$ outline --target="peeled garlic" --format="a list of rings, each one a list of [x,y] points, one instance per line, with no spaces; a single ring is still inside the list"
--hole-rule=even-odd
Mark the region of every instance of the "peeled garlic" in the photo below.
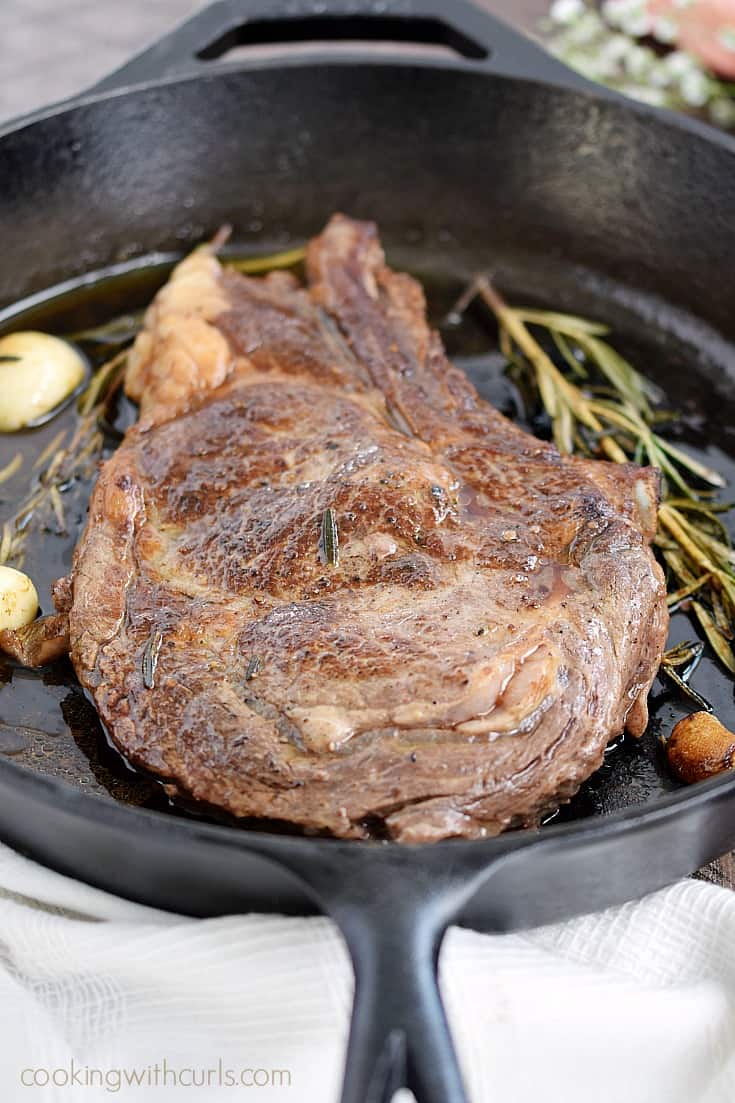
[[[38,611],[38,596],[34,584],[28,576],[16,569],[0,565],[0,630],[20,628],[32,622]]]
[[[69,343],[59,338],[38,331],[24,331],[0,337],[0,431],[7,432],[18,430],[51,412],[80,385],[86,374],[86,363],[81,354]]]

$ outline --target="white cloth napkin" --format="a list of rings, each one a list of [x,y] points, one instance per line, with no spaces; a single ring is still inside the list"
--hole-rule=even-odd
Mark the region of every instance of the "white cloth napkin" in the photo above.
[[[194,920],[135,905],[51,872],[0,845],[0,1099],[3,1103],[196,1100],[283,1103],[337,1103],[353,980],[340,936],[328,920],[254,916]],[[442,952],[441,980],[472,1103],[731,1103],[735,1097],[735,893],[689,880],[621,908],[529,933],[493,936],[452,929]],[[224,1081],[227,1071],[247,1081],[233,1088]],[[187,1086],[209,1073],[207,1087]]]

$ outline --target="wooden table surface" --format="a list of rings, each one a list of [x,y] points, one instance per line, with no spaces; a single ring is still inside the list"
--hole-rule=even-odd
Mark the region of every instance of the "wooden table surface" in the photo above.
[[[66,0],[62,5],[56,0],[3,0],[3,35],[0,41],[0,68],[4,76],[0,84],[0,120],[70,95],[90,85],[205,4],[206,0],[128,0]],[[476,0],[490,11],[532,34],[549,7],[549,0]],[[735,887],[735,854],[729,854],[701,871],[698,876],[731,888]]]

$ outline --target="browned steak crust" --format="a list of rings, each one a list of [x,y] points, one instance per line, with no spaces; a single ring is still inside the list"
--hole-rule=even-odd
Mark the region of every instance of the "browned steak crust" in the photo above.
[[[657,490],[655,471],[570,458],[518,429],[480,398],[464,375],[448,363],[438,335],[427,327],[423,294],[415,280],[386,268],[374,226],[335,216],[308,248],[308,288],[283,273],[253,280],[223,269],[206,248],[184,261],[151,306],[128,368],[126,388],[141,404],[141,420],[102,469],[75,561],[70,628],[73,661],[113,740],[130,761],[166,779],[175,791],[241,816],[271,817],[342,836],[364,837],[377,824],[393,838],[408,841],[492,834],[514,825],[534,824],[600,765],[606,743],[626,726],[637,735],[646,725],[646,696],[659,663],[668,623],[663,576],[651,552]],[[337,566],[319,554],[324,511],[333,510],[340,542]]]

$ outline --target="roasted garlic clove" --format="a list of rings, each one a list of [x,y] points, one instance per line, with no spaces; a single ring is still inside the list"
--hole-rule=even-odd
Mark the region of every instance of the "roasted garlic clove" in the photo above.
[[[22,572],[6,566],[0,566],[0,631],[18,629],[32,622],[38,613],[38,596],[34,585],[30,578]]]
[[[52,412],[81,384],[87,372],[87,364],[82,354],[66,341],[45,333],[34,331],[23,331],[0,338],[0,431],[7,432],[15,431],[37,421]]]
[[[701,781],[732,768],[735,758],[735,734],[730,731],[711,713],[700,711],[687,716],[676,724],[666,744],[666,751],[670,767],[679,779],[688,783]]]

